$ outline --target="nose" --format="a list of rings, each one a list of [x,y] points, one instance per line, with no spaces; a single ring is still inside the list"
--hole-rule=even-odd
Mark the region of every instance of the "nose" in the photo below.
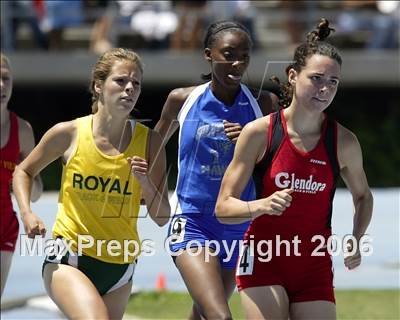
[[[319,92],[322,93],[324,93],[328,91],[328,86],[325,84],[324,84],[319,88]]]
[[[245,64],[245,61],[243,60],[235,60],[234,62],[233,60],[232,66],[237,67],[235,66],[240,66]]]
[[[128,93],[132,93],[134,88],[132,82],[130,81],[128,81],[126,87],[125,86],[125,91]]]

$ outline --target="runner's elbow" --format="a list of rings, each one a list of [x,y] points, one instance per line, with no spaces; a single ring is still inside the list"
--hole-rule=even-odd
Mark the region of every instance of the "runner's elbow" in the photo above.
[[[215,213],[218,220],[222,223],[227,223],[225,219],[229,218],[229,210],[227,210],[225,202],[223,199],[218,198],[215,209]]]

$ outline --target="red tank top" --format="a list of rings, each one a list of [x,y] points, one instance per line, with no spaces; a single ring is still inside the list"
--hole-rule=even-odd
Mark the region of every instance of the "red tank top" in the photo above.
[[[13,212],[11,197],[10,192],[10,186],[14,169],[18,162],[20,153],[19,142],[18,125],[18,121],[17,117],[14,113],[10,112],[10,129],[8,142],[0,150],[0,202],[1,214]]]
[[[336,180],[339,174],[339,168],[337,158],[336,138],[337,134],[337,123],[326,117],[323,123],[322,134],[315,148],[308,152],[300,151],[289,139],[283,110],[270,116],[269,140],[269,147],[261,162],[255,167],[254,178],[258,194],[257,198],[267,197],[276,191],[288,188],[294,189],[291,206],[285,210],[281,216],[264,215],[253,221],[249,228],[248,234],[267,233],[288,235],[299,234],[307,235],[330,232],[333,196],[336,188]]]

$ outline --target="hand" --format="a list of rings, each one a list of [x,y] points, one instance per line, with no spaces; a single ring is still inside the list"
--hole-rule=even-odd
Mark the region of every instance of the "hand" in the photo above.
[[[142,158],[137,156],[133,156],[132,158],[127,158],[127,159],[130,164],[131,168],[131,172],[139,182],[142,186],[147,183],[149,183],[148,170],[148,164],[146,160]]]
[[[242,129],[242,126],[238,123],[232,123],[225,120],[223,120],[225,135],[230,139],[232,143],[236,143]]]
[[[24,225],[25,231],[25,232],[28,236],[28,238],[35,238],[36,235],[40,235],[45,238],[46,232],[46,228],[43,222],[38,216],[31,212],[23,215],[22,220]]]
[[[354,253],[352,255],[351,253],[353,250],[354,240],[353,242],[350,238],[347,242],[346,247],[344,253],[344,263],[346,267],[350,270],[354,269],[360,265],[361,263],[361,254],[359,250],[358,245]]]
[[[253,219],[264,214],[272,215],[276,215],[280,216],[291,204],[292,198],[291,194],[295,191],[292,189],[286,189],[277,191],[268,197],[260,200],[261,206],[257,209],[257,214],[253,215]]]

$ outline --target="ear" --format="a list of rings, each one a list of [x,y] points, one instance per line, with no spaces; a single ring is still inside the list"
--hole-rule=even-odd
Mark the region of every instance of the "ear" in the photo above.
[[[204,51],[204,57],[207,61],[211,62],[212,60],[211,53],[211,49],[209,48],[205,48]]]
[[[290,68],[288,72],[288,82],[293,86],[295,85],[297,80],[298,74],[296,70],[292,68]]]
[[[95,82],[94,88],[96,93],[99,94],[101,94],[102,88],[101,84],[98,80],[97,82]]]

